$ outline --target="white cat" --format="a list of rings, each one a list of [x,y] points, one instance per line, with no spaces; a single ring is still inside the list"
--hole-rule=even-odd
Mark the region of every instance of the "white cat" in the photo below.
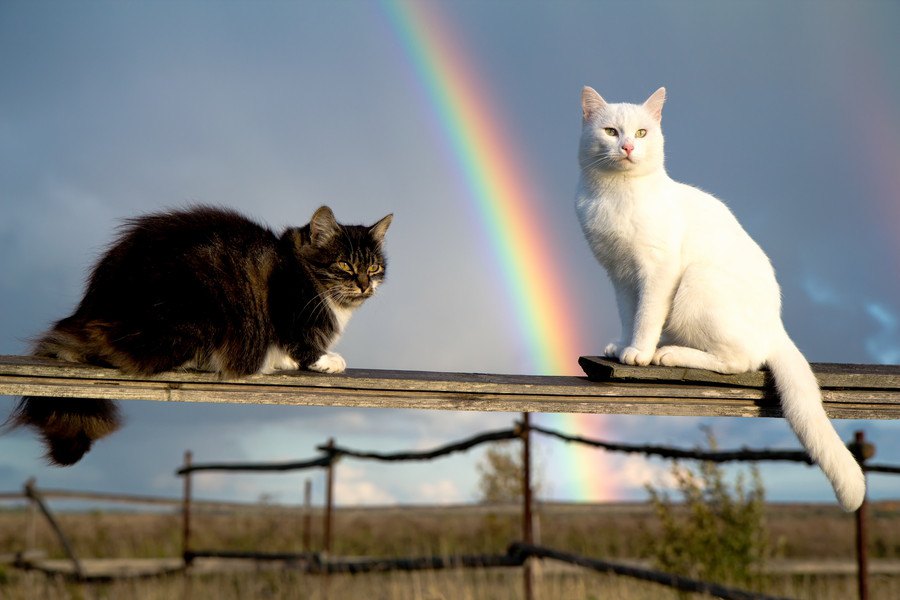
[[[701,190],[672,180],[665,171],[661,119],[666,90],[660,87],[644,104],[608,103],[593,89],[585,86],[582,94],[583,124],[579,155],[581,172],[575,209],[589,244],[613,283],[622,327],[622,339],[605,347],[605,354],[627,364],[679,366],[734,373],[758,369],[766,363],[773,374],[785,417],[805,448],[828,477],[844,510],[855,510],[865,496],[865,478],[859,465],[836,433],[822,407],[820,390],[808,363],[786,333],[780,315],[780,292],[770,261],[723,203]]]

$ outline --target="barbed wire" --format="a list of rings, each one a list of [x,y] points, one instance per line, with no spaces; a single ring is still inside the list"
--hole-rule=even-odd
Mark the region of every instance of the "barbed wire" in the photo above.
[[[520,439],[525,433],[524,423],[517,422],[514,428],[483,432],[466,439],[443,445],[429,450],[415,451],[383,452],[360,450],[329,444],[318,445],[316,449],[324,454],[320,457],[303,461],[276,463],[204,463],[182,467],[176,471],[177,476],[199,471],[287,471],[326,467],[342,457],[388,462],[433,460],[457,452],[463,452],[484,444]],[[814,464],[810,456],[804,450],[776,449],[756,449],[745,447],[734,450],[707,450],[678,448],[669,446],[612,442],[575,435],[535,425],[529,425],[529,431],[571,443],[576,443],[612,452],[635,453],[675,460],[684,459],[723,463],[738,461],[750,462],[771,461],[781,461]],[[863,463],[863,469],[868,472],[888,474],[900,474],[900,465],[876,465]]]
[[[744,447],[738,450],[717,451],[689,450],[671,447],[652,445],[641,445],[610,442],[571,435],[538,426],[532,425],[531,430],[546,435],[560,439],[566,442],[572,442],[604,449],[610,451],[628,453],[640,453],[648,455],[654,455],[670,459],[693,459],[718,463],[737,461],[789,461],[813,464],[812,460],[806,452],[795,450],[782,450],[752,449]]]
[[[354,450],[337,446],[323,445],[317,446],[318,450],[336,456],[347,456],[355,458],[385,461],[402,461],[429,460],[445,456],[452,453],[465,451],[482,444],[517,439],[522,435],[519,427],[512,429],[507,429],[485,432],[458,442],[451,443],[431,450],[421,451],[410,451],[387,453]]]

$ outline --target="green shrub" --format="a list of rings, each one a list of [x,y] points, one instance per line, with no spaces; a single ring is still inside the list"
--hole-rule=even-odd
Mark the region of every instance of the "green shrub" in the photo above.
[[[759,588],[761,567],[772,553],[764,518],[764,489],[756,465],[750,467],[750,486],[744,473],[739,473],[732,487],[727,483],[722,466],[711,462],[702,462],[693,470],[676,462],[671,470],[682,498],[680,505],[673,502],[666,491],[661,491],[648,484],[647,489],[661,528],[657,535],[648,539],[649,554],[661,570],[703,580]],[[715,437],[707,431],[709,449],[716,450]]]

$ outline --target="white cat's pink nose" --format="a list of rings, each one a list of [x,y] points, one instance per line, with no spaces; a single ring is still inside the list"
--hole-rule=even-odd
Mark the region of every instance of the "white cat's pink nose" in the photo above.
[[[625,151],[627,156],[630,156],[634,149],[634,147],[633,143],[627,142],[622,145],[622,149]]]

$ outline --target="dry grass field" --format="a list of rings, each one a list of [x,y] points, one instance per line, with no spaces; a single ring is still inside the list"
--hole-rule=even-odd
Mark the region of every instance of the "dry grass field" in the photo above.
[[[63,598],[323,598],[405,599],[523,599],[520,569],[492,569],[334,576],[324,577],[246,563],[243,569],[224,572],[204,571],[186,578],[181,575],[106,584],[79,585],[0,565],[0,599]],[[333,554],[356,556],[401,556],[503,553],[508,543],[519,538],[518,507],[436,507],[348,508],[336,512]],[[573,505],[546,504],[540,507],[539,532],[542,545],[607,560],[647,560],[647,542],[658,531],[655,517],[647,504]],[[57,514],[59,520],[81,558],[155,558],[180,556],[181,516],[171,512],[141,513],[110,511]],[[775,563],[807,558],[813,564],[854,559],[853,517],[829,505],[772,505],[767,508],[766,520],[776,554]],[[301,551],[302,512],[272,508],[258,511],[196,513],[194,520],[194,549]],[[536,598],[575,598],[674,599],[680,596],[657,585],[588,572],[547,561],[537,569]],[[32,519],[30,510],[0,510],[0,555],[31,547],[45,550],[49,558],[65,556],[43,518]],[[820,574],[816,575],[773,575],[766,578],[766,592],[789,597],[842,600],[856,597],[854,577],[846,575]],[[870,550],[872,559],[900,560],[900,503],[883,502],[871,504]],[[872,576],[872,598],[900,598],[900,576]],[[321,544],[321,512],[313,515],[313,551]]]

